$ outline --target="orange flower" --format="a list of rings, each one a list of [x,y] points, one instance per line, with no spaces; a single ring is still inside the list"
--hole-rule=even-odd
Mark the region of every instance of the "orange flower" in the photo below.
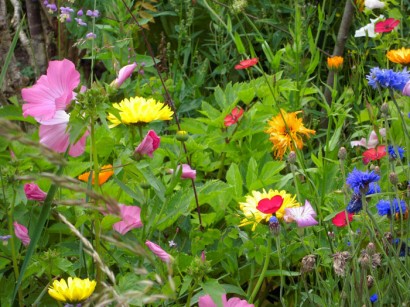
[[[99,185],[101,185],[103,184],[114,174],[113,167],[110,163],[109,165],[104,165],[101,169],[98,178]],[[87,172],[83,174],[79,176],[78,175],[78,179],[85,182],[88,182],[90,174],[90,172]],[[94,174],[93,172],[92,180],[92,184],[94,184]]]
[[[404,48],[403,46],[403,48],[396,50],[392,50],[388,51],[386,55],[389,60],[395,63],[406,65],[410,64],[410,49]]]
[[[344,61],[343,57],[337,56],[327,57],[327,64],[329,69],[332,70],[338,70],[342,68],[343,62]]]

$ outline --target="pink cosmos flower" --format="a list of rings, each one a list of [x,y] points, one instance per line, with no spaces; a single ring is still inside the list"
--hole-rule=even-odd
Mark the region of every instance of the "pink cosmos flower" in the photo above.
[[[388,19],[376,23],[375,26],[375,32],[378,33],[384,33],[393,31],[395,27],[396,27],[399,25],[400,21],[393,18],[388,18]]]
[[[28,230],[25,226],[20,224],[16,222],[13,223],[16,237],[21,240],[24,246],[28,246],[30,243],[30,238],[28,234]]]
[[[351,141],[351,146],[353,147],[358,146],[362,146],[368,149],[373,148],[374,148],[378,145],[379,141],[377,135],[375,131],[372,131],[367,142],[365,138],[363,138],[358,141]],[[381,128],[380,130],[379,128],[379,134],[383,137],[387,136],[386,135],[386,130],[385,128]]]
[[[50,61],[47,71],[47,75],[42,75],[35,85],[30,88],[26,88],[22,90],[22,98],[26,103],[22,107],[24,117],[32,116],[38,121],[52,119],[58,110],[65,110],[73,99],[75,95],[73,91],[78,85],[80,81],[80,73],[76,70],[74,64],[70,61],[66,59],[60,61]]]
[[[227,300],[226,295],[226,294],[222,294],[222,299],[223,307],[254,307],[254,304],[249,304],[246,300],[242,300],[239,298],[234,297]],[[198,304],[199,307],[217,307],[217,306],[212,299],[210,295],[207,295],[199,297]]]
[[[48,120],[40,121],[41,124],[39,130],[40,139],[40,143],[49,148],[59,153],[64,153],[67,149],[70,144],[70,136],[67,130],[67,126],[69,121],[69,115],[64,111],[57,111],[52,119]],[[70,145],[69,155],[75,157],[79,156],[85,151],[86,138],[89,134],[87,130],[82,137],[75,143]]]
[[[314,219],[317,215],[313,208],[308,200],[305,200],[305,205],[302,207],[285,208],[285,212],[284,219],[287,223],[288,222],[296,221],[298,227],[306,227],[316,225],[319,223]]]
[[[152,158],[153,156],[153,152],[157,149],[158,149],[160,142],[160,137],[156,134],[154,130],[149,130],[146,136],[135,150],[135,153],[142,155],[146,154],[147,155]]]
[[[167,253],[158,245],[148,240],[145,243],[148,248],[158,257],[164,262],[166,263],[170,263],[172,260],[172,256],[171,256]]]
[[[125,80],[129,78],[137,66],[137,64],[135,61],[134,63],[127,65],[121,68],[118,74],[118,77],[113,81],[112,85],[117,88],[118,88],[122,85]]]
[[[184,179],[194,179],[195,181],[196,175],[196,170],[191,169],[190,165],[186,164],[182,164],[182,171],[181,178]],[[175,170],[171,169],[168,171],[172,174],[175,172],[173,171]],[[177,168],[177,172],[181,166],[179,165]]]
[[[42,201],[46,199],[47,193],[41,190],[37,184],[33,183],[28,183],[24,185],[24,189],[26,197],[29,200]]]
[[[113,225],[113,229],[123,235],[127,233],[129,231],[135,228],[139,228],[143,226],[140,216],[141,210],[138,206],[128,206],[120,204],[119,206],[120,208],[120,212],[122,220],[122,221],[118,222]]]

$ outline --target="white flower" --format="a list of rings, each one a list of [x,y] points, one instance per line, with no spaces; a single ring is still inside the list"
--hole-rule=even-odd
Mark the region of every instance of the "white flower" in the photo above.
[[[375,23],[380,20],[386,18],[382,15],[375,19],[370,19],[371,23],[370,23],[356,31],[355,33],[355,37],[366,37],[364,36],[372,37],[376,37],[377,33],[375,33]]]
[[[365,4],[364,2],[366,8],[372,10],[372,9],[383,8],[385,5],[385,3],[381,1],[377,0],[365,0]]]

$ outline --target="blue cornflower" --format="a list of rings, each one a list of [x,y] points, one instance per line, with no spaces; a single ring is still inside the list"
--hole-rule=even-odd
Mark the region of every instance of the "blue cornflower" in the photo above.
[[[10,235],[6,235],[4,236],[0,236],[0,240],[6,242],[13,236]]]
[[[392,159],[397,159],[398,156],[401,158],[399,159],[403,159],[405,150],[402,147],[398,146],[397,145],[395,149],[393,145],[389,145],[388,147],[388,151],[389,155]]]
[[[347,212],[350,213],[357,213],[361,211],[362,209],[362,202],[361,195],[359,194],[354,194],[351,199],[346,208]]]
[[[379,193],[381,192],[381,190],[380,186],[376,183],[373,182],[369,184],[369,188],[366,194],[367,195],[369,195]]]
[[[407,82],[410,80],[409,72],[405,68],[403,71],[395,72],[391,69],[380,69],[379,67],[375,67],[370,70],[370,74],[365,77],[368,81],[369,85],[376,89],[378,85],[384,88],[390,88],[402,91]]]
[[[353,189],[354,193],[359,195],[363,192],[367,192],[366,190],[368,189],[370,184],[379,180],[380,176],[375,173],[374,171],[368,172],[364,172],[360,171],[355,168],[348,176],[346,180],[346,183]]]
[[[393,214],[402,212],[403,214],[406,210],[406,205],[405,201],[396,199],[394,199],[393,202],[386,200],[380,200],[376,205],[377,211],[378,209],[378,214],[382,216],[385,215],[391,215]],[[401,207],[401,212],[400,210]]]
[[[370,296],[370,299],[371,303],[375,303],[378,299],[378,295],[376,294],[374,294]]]

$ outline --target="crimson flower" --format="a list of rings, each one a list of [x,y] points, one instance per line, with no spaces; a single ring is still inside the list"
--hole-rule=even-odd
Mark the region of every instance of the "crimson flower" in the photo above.
[[[239,64],[235,65],[235,69],[238,70],[246,69],[255,65],[258,63],[258,58],[254,58],[250,59],[247,59],[242,61],[241,60]]]
[[[346,213],[349,221],[350,222],[352,222],[353,218],[353,213],[348,213],[347,211],[343,211],[339,213],[332,219],[332,223],[336,226],[339,227],[343,227],[347,225]]]
[[[242,115],[243,115],[244,111],[241,107],[237,106],[239,107],[234,108],[231,113],[226,116],[224,120],[224,126],[227,127],[228,127],[238,122],[238,121]]]
[[[395,27],[399,25],[400,21],[393,18],[388,18],[388,19],[376,23],[375,26],[375,32],[378,33],[382,33],[391,32]]]
[[[370,161],[374,161],[379,160],[383,157],[386,156],[387,153],[384,144],[383,146],[379,146],[375,148],[371,148],[367,150],[363,153],[363,162],[366,166]]]
[[[261,212],[267,214],[272,214],[279,210],[283,203],[284,199],[279,195],[274,195],[271,199],[267,198],[261,199],[258,203],[257,207],[255,208],[257,209]]]

